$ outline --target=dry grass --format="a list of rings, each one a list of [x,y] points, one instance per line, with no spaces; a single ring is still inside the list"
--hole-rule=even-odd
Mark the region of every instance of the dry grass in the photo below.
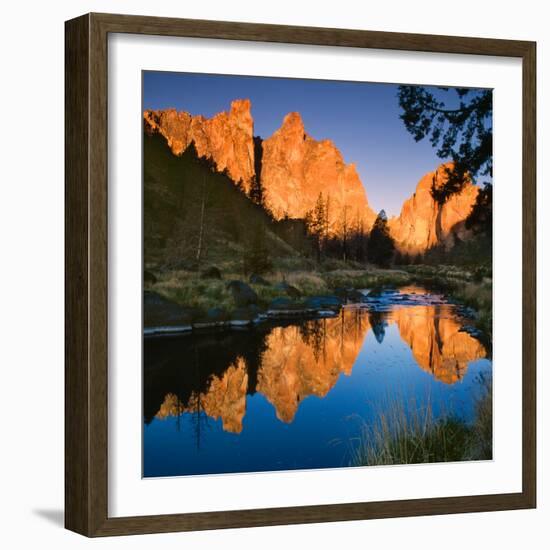
[[[190,277],[186,274],[179,274],[171,273],[168,278],[161,280],[151,287],[160,294],[181,305],[203,311],[216,307],[229,311],[235,307],[232,295],[226,286],[226,282],[221,280],[205,279],[200,279],[197,277]]]
[[[352,464],[362,466],[427,463],[472,460],[484,460],[492,458],[492,388],[489,380],[482,380],[482,394],[476,402],[476,418],[472,425],[450,415],[435,419],[432,408],[429,404],[425,406],[418,406],[413,402],[405,404],[403,400],[393,399],[372,425],[365,426],[359,444],[354,450],[352,456]]]
[[[488,340],[489,345],[492,341],[492,307],[493,303],[492,296],[492,280],[485,280],[484,282],[478,283],[468,283],[456,286],[451,295],[460,302],[476,311],[475,325],[484,333]]]

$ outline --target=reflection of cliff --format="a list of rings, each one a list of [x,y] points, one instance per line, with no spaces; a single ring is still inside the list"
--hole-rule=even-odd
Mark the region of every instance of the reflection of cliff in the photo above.
[[[247,385],[244,389],[245,393],[253,394],[256,387],[256,375],[264,345],[265,333],[261,331],[198,334],[193,337],[146,339],[144,346],[144,419],[147,424],[160,412],[165,411],[160,416],[165,417],[177,411],[176,405],[188,411],[190,402],[195,401],[194,413],[204,412],[204,403],[196,401],[196,396],[205,396],[216,387],[219,396],[222,388],[231,389],[239,385],[237,373],[233,378],[225,374],[232,365],[237,371],[246,372]]]
[[[334,385],[341,373],[350,374],[369,327],[367,316],[358,309],[346,309],[337,318],[311,321],[302,326],[277,327],[266,337],[266,349],[262,356],[262,365],[258,374],[257,391],[263,394],[276,410],[277,417],[284,422],[291,422],[296,414],[300,401],[311,394],[323,398]]]
[[[379,345],[385,345],[384,327],[395,324],[403,341],[408,345],[418,366],[442,382],[452,384],[464,378],[469,362],[486,356],[483,345],[467,333],[460,331],[461,326],[450,305],[396,307],[391,313],[368,312],[357,308],[345,308],[337,318],[310,321],[297,325],[282,326],[226,336],[199,336],[177,343],[161,343],[154,362],[145,369],[145,409],[155,408],[151,416],[161,419],[186,413],[192,415],[196,424],[197,444],[200,438],[200,422],[208,417],[221,420],[225,432],[241,433],[246,409],[246,395],[260,391],[273,406],[279,419],[288,423],[294,419],[301,401],[312,395],[322,398],[334,387],[341,373],[350,375],[369,330],[373,331]]]
[[[480,342],[465,332],[460,332],[461,325],[453,316],[450,306],[415,306],[395,309],[390,317],[397,324],[401,338],[408,344],[418,365],[439,380],[448,384],[452,384],[462,379],[466,372],[469,362],[484,357],[486,353],[484,348]]]
[[[239,357],[236,362],[229,367],[220,377],[213,376],[207,391],[199,393],[192,393],[185,407],[174,394],[167,394],[164,401],[155,417],[160,420],[170,416],[178,416],[184,413],[199,413],[203,412],[208,416],[216,420],[221,417],[224,430],[233,433],[240,433],[242,429],[242,422],[245,414],[248,377],[246,366],[243,358]]]

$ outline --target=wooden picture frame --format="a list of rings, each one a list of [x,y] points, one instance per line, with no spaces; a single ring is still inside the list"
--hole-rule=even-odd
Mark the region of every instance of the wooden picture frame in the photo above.
[[[66,86],[65,109],[65,185],[66,287],[65,424],[65,527],[87,536],[101,536],[367,519],[532,508],[536,506],[536,192],[536,46],[535,42],[242,23],[103,14],[87,14],[65,23],[65,70]],[[522,491],[517,493],[340,504],[131,517],[108,517],[108,418],[107,395],[108,365],[107,332],[108,321],[107,106],[107,38],[109,33],[120,33],[316,45],[514,57],[522,59],[523,75],[523,181],[523,323],[522,406],[523,410]]]

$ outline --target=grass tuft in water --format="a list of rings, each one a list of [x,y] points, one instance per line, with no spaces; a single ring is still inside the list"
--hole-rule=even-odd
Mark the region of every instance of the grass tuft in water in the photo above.
[[[481,377],[482,394],[476,402],[476,417],[472,425],[451,415],[435,419],[431,405],[423,407],[408,406],[402,401],[394,400],[388,408],[387,412],[381,413],[372,425],[365,426],[359,444],[352,454],[352,464],[358,466],[389,465],[446,462],[474,460],[487,460],[492,458],[492,394],[490,381],[486,378]]]

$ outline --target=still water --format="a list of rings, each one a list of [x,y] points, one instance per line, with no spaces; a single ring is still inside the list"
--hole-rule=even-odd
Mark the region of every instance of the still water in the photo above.
[[[451,414],[468,422],[473,418],[480,376],[487,376],[492,368],[488,352],[480,341],[464,330],[466,322],[458,308],[439,295],[410,287],[385,294],[367,304],[345,306],[336,317],[285,324],[262,323],[252,330],[220,332],[148,339],[144,342],[144,396],[143,475],[147,477],[339,467],[351,465],[359,437],[394,400],[432,408],[434,416]]]

